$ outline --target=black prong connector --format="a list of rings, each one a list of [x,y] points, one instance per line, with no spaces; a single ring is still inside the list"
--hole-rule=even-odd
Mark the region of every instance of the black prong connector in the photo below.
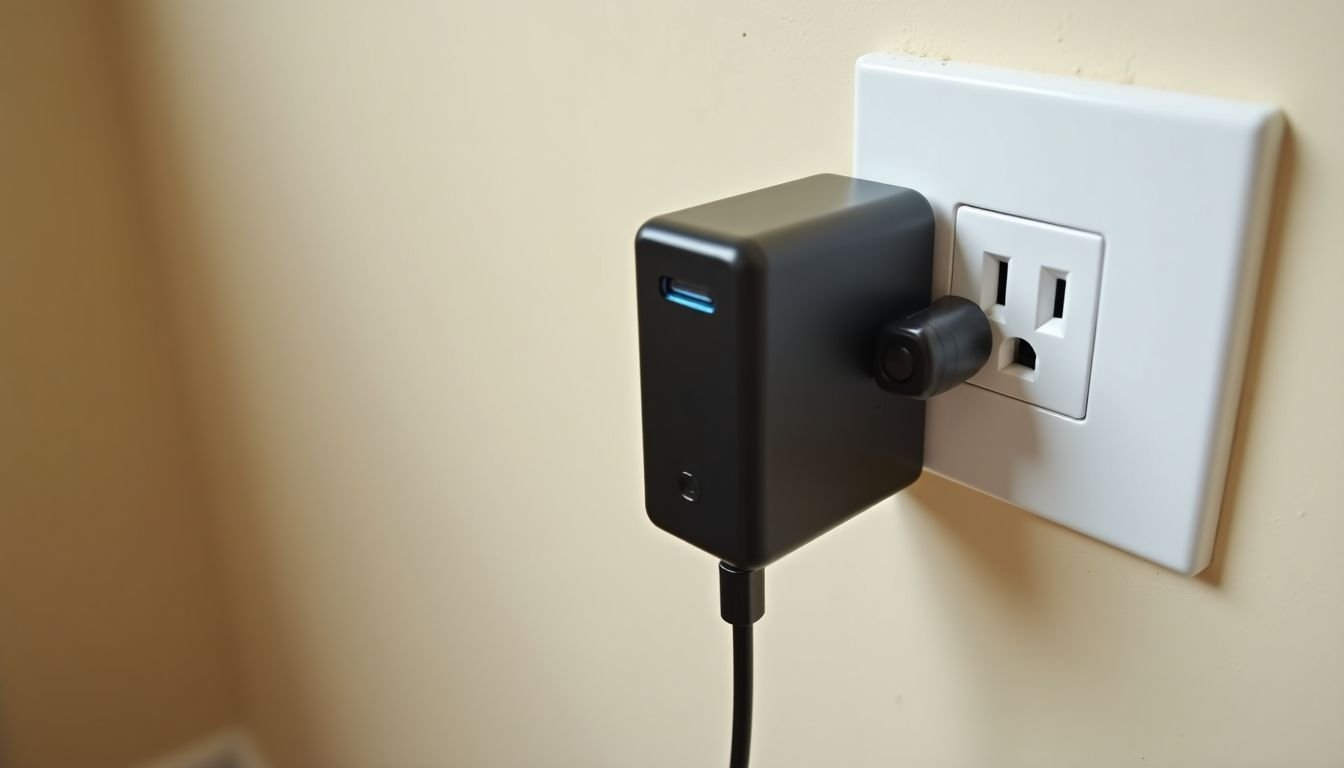
[[[989,359],[992,345],[992,335],[988,318],[978,305],[962,297],[948,296],[934,301],[931,305],[904,318],[888,323],[879,331],[874,354],[874,376],[879,386],[895,394],[924,400],[944,392],[974,376]]]

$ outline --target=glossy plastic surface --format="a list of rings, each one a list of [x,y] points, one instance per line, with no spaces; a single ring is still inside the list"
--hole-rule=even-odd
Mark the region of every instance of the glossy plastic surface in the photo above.
[[[1209,562],[1222,498],[1283,120],[1275,108],[1126,86],[872,53],[857,64],[855,176],[917,189],[931,201],[935,220],[935,294],[951,292],[955,211],[960,205],[1098,235],[1104,244],[1085,418],[1073,418],[982,387],[962,386],[929,402],[925,467],[1179,572],[1196,573]]]

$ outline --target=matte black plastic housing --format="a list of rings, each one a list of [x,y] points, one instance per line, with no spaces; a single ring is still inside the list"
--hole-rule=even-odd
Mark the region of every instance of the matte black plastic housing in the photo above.
[[[904,396],[925,399],[944,392],[974,376],[988,360],[992,349],[992,333],[989,320],[977,304],[963,297],[945,296],[918,312],[887,324],[878,335],[874,350],[874,376],[879,386],[890,392]]]
[[[636,252],[646,509],[653,523],[741,570],[759,569],[916,480],[922,470],[924,402],[889,395],[873,384],[872,354],[878,331],[894,317],[905,317],[930,303],[934,219],[928,202],[913,190],[835,175],[818,175],[657,217],[639,229]]]

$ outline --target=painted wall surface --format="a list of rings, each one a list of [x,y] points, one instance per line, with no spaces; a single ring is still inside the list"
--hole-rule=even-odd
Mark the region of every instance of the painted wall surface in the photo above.
[[[1333,318],[1343,277],[1344,11],[1337,2],[1031,0],[964,3],[923,0],[745,2],[146,2],[127,5],[120,33],[130,60],[146,182],[206,457],[234,613],[246,713],[278,766],[689,766],[723,762],[729,712],[728,631],[716,615],[714,562],[654,529],[642,514],[631,241],[638,223],[659,212],[815,172],[849,170],[853,60],[865,51],[888,50],[1280,103],[1291,123],[1224,518],[1212,569],[1186,580],[933,477],[771,569],[768,617],[758,626],[757,758],[761,766],[1327,766],[1344,762],[1344,515],[1339,468],[1344,461],[1343,362]]]
[[[222,589],[172,338],[167,329],[158,268],[150,255],[133,178],[121,88],[106,17],[96,3],[32,1],[0,4],[0,766],[7,768],[77,768],[125,765],[150,758],[209,732],[238,717]]]

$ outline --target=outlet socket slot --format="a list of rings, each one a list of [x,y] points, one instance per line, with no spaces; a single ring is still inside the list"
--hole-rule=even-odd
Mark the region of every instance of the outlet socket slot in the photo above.
[[[1062,338],[1065,334],[1065,305],[1067,290],[1067,272],[1059,269],[1043,266],[1040,270],[1039,286],[1036,301],[1036,327],[1039,332]]]
[[[1006,373],[1030,381],[1034,381],[1036,377],[1037,356],[1034,347],[1024,339],[1018,338],[1006,338],[1000,346],[999,355],[999,368]]]
[[[1008,293],[1009,273],[1009,259],[1005,256],[985,251],[981,267],[985,278],[980,284],[979,297],[967,297],[976,300],[991,320],[1002,320],[1005,316]]]
[[[996,289],[996,296],[995,303],[1004,307],[1007,303],[1008,272],[1009,264],[1007,259],[989,254],[989,258],[997,262]]]

